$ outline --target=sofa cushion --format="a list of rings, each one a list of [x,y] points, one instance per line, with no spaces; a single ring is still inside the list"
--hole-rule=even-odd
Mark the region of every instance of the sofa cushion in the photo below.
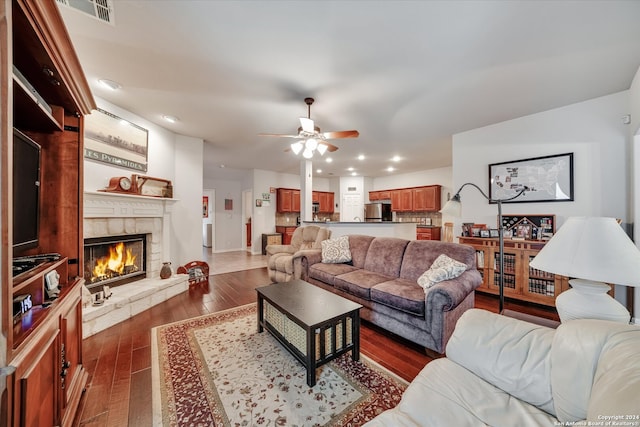
[[[365,261],[369,247],[371,243],[376,237],[364,235],[349,235],[349,246],[352,258],[352,262],[355,267],[360,268],[364,268]]]
[[[410,240],[391,237],[376,237],[371,243],[368,249],[364,265],[365,270],[393,278],[399,277],[400,270],[405,250]]]
[[[473,247],[466,245],[436,241],[430,241],[414,240],[408,244],[403,256],[401,269],[399,277],[415,281],[429,268],[440,254],[445,254],[449,257],[465,264],[470,268],[475,267],[476,259],[475,251]]]
[[[449,341],[446,348],[447,357],[486,381],[503,390],[508,394],[527,402],[551,414],[555,414],[551,382],[551,345],[555,345],[554,338],[555,330],[545,327],[503,316],[479,309],[469,309],[461,316]]]
[[[602,414],[633,414],[637,416],[640,405],[638,394],[640,390],[640,328],[636,325],[619,325],[607,341],[606,345],[603,347],[595,374],[588,407],[587,419],[595,423],[602,420]],[[638,418],[621,421],[633,421],[638,425]]]
[[[372,287],[383,282],[388,281],[392,278],[381,274],[361,269],[360,269],[335,277],[334,287],[366,300],[370,300],[371,298],[370,292]]]
[[[560,424],[556,418],[537,408],[484,381],[470,371],[446,358],[441,358],[428,363],[411,383],[404,393],[400,402],[395,408],[388,410],[364,425],[364,427],[405,427],[432,426],[436,427],[481,426],[528,426],[548,427]]]
[[[467,269],[467,265],[451,258],[444,254],[440,254],[436,259],[429,269],[424,272],[417,280],[417,282],[425,291],[433,285],[442,281],[458,277]]]
[[[348,273],[359,269],[349,264],[334,264],[316,263],[309,267],[308,272],[309,277],[333,286],[335,283],[335,277],[347,273]]]
[[[414,282],[406,279],[399,278],[390,281],[386,281],[378,284],[373,287],[370,292],[372,301],[383,304],[396,309],[424,318],[425,312],[425,293],[423,289]]]
[[[351,253],[349,247],[349,239],[347,235],[332,239],[325,240],[321,242],[322,252],[322,263],[343,263],[352,261]]]
[[[604,365],[600,368],[600,363],[612,363],[613,354],[609,354],[610,349],[623,342],[635,336],[636,352],[638,348],[640,330],[637,326],[614,322],[590,319],[577,319],[563,323],[557,328],[551,353],[552,370],[551,377],[555,409],[559,420],[566,423],[586,419],[589,413],[595,418],[599,415],[629,414],[626,412],[617,412],[625,409],[624,390],[630,390],[640,382],[637,365],[633,365],[633,360],[638,360],[637,353],[635,358],[625,358],[624,346],[612,350],[619,353],[613,358],[616,362],[614,367]],[[623,390],[616,390],[616,394],[621,393],[619,398],[610,397],[592,409],[590,405],[595,403],[594,398],[602,395],[604,384],[600,375],[607,370],[619,370],[618,376],[623,372],[623,366],[633,367],[633,374],[628,378],[616,381]],[[638,394],[630,391],[628,398],[635,399],[634,414],[638,414]],[[602,412],[596,415],[595,410],[605,408],[605,404],[611,404]]]

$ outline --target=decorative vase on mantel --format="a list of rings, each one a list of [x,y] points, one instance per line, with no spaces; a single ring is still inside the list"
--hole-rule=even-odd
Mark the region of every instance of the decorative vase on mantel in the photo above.
[[[162,279],[166,279],[172,276],[171,263],[172,262],[163,262],[162,269],[161,267],[160,274],[160,278]]]

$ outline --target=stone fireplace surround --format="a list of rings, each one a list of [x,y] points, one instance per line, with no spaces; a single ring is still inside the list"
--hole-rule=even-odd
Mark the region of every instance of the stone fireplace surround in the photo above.
[[[134,234],[147,234],[147,278],[112,288],[112,296],[100,306],[92,306],[90,293],[86,288],[83,303],[83,339],[133,316],[188,289],[188,274],[174,274],[170,279],[160,279],[159,274],[163,261],[170,260],[170,241],[171,209],[175,199],[98,192],[84,192],[84,239],[90,238]],[[174,271],[178,266],[172,266]]]

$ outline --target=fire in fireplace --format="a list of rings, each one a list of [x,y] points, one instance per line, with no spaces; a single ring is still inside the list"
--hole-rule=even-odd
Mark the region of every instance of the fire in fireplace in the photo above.
[[[114,236],[108,237],[85,239],[84,248],[85,265],[84,272],[86,287],[91,291],[99,291],[103,285],[116,286],[146,277],[146,234],[138,235]]]

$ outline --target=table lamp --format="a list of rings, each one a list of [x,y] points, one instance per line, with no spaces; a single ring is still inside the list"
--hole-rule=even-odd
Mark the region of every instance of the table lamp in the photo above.
[[[611,289],[607,283],[638,287],[640,283],[640,252],[615,219],[600,217],[570,217],[530,263],[530,267],[568,277],[572,289],[562,292],[556,299],[556,308],[562,322],[580,318],[602,319],[626,323],[630,322],[630,313],[624,306],[606,293]]]

